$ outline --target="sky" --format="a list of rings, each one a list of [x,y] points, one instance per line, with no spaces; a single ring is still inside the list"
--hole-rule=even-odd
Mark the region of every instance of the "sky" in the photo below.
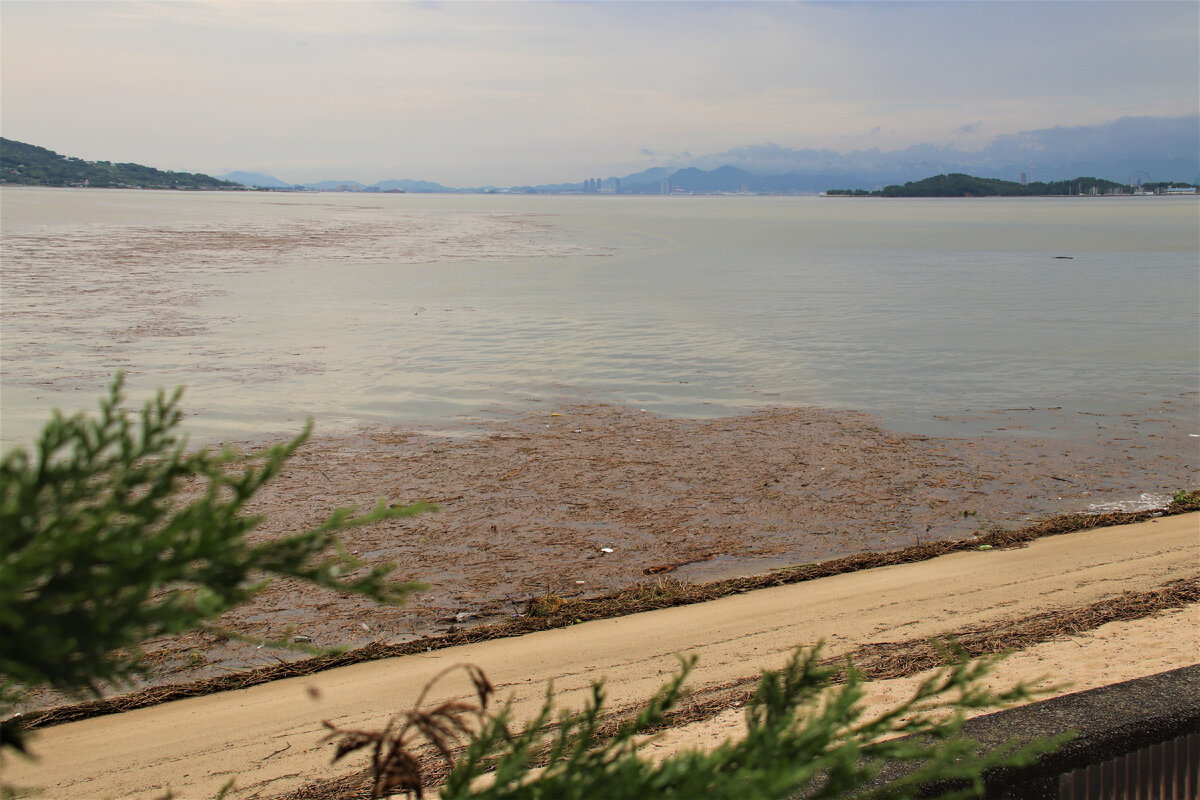
[[[1,0],[0,5],[0,131],[6,137],[91,160],[132,161],[164,169],[222,174],[236,170],[268,173],[286,181],[424,179],[456,186],[535,184],[626,174],[652,166],[684,165],[706,155],[767,144],[796,149],[893,150],[924,144],[972,150],[1026,130],[1103,124],[1123,117],[1200,115],[1200,3],[1194,2],[565,2],[72,2]]]

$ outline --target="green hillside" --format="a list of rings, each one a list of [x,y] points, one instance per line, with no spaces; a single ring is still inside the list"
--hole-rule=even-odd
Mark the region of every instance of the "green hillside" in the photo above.
[[[1132,192],[1129,185],[1092,177],[1082,177],[1064,181],[1021,183],[990,178],[982,178],[960,173],[939,175],[902,185],[891,185],[874,192],[847,190],[829,190],[828,195],[899,197],[974,197],[997,196],[1046,196],[1124,194]]]
[[[1115,189],[1128,190],[1127,186],[1103,179],[1082,177],[1070,181],[1021,183],[997,179],[981,178],[959,173],[940,175],[915,182],[908,182],[902,186],[894,185],[885,187],[882,191],[882,197],[957,197],[980,196],[1022,196],[1088,194],[1105,194]]]
[[[205,174],[164,171],[134,163],[90,162],[62,155],[44,148],[0,137],[0,185],[77,186],[104,188],[125,188],[213,190],[217,189],[242,190],[243,186],[232,182],[219,180]]]

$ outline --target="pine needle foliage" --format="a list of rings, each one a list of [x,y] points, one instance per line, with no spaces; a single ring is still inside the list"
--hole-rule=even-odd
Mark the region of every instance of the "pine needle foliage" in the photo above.
[[[252,597],[274,576],[296,578],[327,588],[391,603],[400,603],[421,585],[392,579],[393,565],[365,567],[342,547],[336,534],[350,528],[423,512],[425,504],[394,506],[382,502],[368,513],[339,508],[316,528],[255,543],[246,539],[262,518],[244,511],[247,503],[308,437],[312,423],[292,440],[247,456],[228,449],[189,451],[179,433],[181,389],[168,396],[162,391],[135,416],[121,409],[123,377],[118,374],[95,416],[82,413],[69,417],[55,411],[30,452],[14,448],[0,459],[0,713],[29,687],[48,686],[70,693],[97,693],[102,683],[119,683],[145,670],[141,643],[149,638],[213,626],[218,616]],[[21,745],[12,725],[5,725],[3,745]]]
[[[582,710],[556,712],[550,691],[540,713],[514,733],[510,705],[487,718],[446,779],[439,796],[445,800],[653,800],[703,798],[741,800],[938,797],[945,799],[981,796],[986,769],[1027,765],[1062,741],[1039,740],[980,753],[975,743],[961,735],[965,710],[1013,704],[1031,696],[1024,684],[999,693],[982,688],[979,681],[992,667],[995,660],[957,661],[926,678],[908,701],[878,715],[865,714],[862,677],[847,664],[844,683],[836,684],[842,670],[820,665],[820,647],[798,649],[782,670],[764,672],[746,711],[746,734],[710,750],[686,749],[662,759],[647,759],[641,752],[648,731],[658,727],[683,694],[686,677],[695,660],[683,658],[681,670],[648,701],[640,712],[610,736],[603,734],[604,688],[597,683]],[[872,782],[885,761],[908,762],[913,768],[903,777],[877,787]],[[929,784],[945,787],[927,795]]]

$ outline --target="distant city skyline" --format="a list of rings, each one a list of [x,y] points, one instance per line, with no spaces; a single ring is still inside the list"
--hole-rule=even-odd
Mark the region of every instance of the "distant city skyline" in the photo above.
[[[1200,119],[1200,4],[1191,2],[723,3],[150,3],[130,2],[40,3],[5,0],[1,5],[2,135],[84,158],[145,163],[159,168],[221,174],[241,170],[271,174],[288,181],[424,179],[452,186],[541,184],[623,176],[653,166],[738,166],[763,172],[816,171],[822,158],[840,170],[846,154],[969,154],[998,163],[1051,144],[1081,164],[1091,158],[1053,131],[1070,130],[1093,149],[1119,119],[1182,120],[1185,152],[1191,119]]]

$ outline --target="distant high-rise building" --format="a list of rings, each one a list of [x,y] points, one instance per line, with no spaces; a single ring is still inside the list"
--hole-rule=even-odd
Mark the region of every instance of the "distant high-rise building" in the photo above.
[[[1023,172],[1020,175],[1020,183],[1022,186],[1026,186],[1028,182],[1027,179],[1027,173]]]

